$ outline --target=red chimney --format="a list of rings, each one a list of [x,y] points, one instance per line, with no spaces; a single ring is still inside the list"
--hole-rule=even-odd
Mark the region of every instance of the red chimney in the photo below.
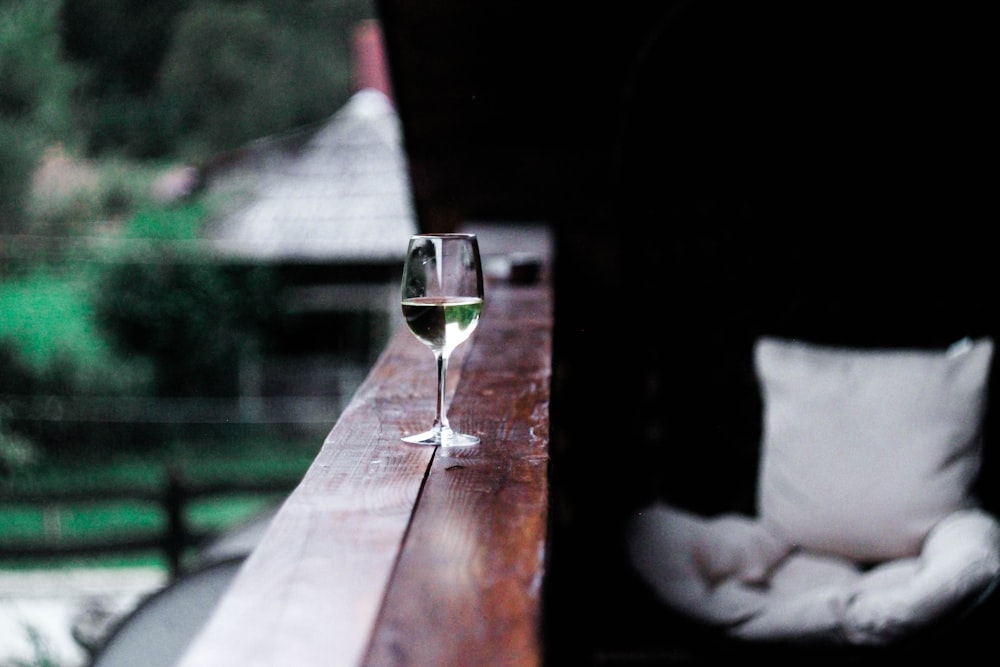
[[[354,92],[367,88],[377,89],[385,94],[390,101],[394,101],[381,28],[379,22],[375,19],[362,20],[355,28],[353,36],[353,80]]]

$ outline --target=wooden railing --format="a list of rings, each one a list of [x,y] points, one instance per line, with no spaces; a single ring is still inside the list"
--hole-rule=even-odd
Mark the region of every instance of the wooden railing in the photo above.
[[[401,435],[426,428],[433,418],[435,383],[433,355],[404,328],[396,329],[387,347],[324,442],[321,451],[297,488],[292,492],[182,660],[180,667],[262,667],[535,665],[542,663],[542,585],[545,573],[549,492],[549,411],[553,300],[549,281],[549,237],[534,230],[476,227],[486,263],[513,250],[533,250],[545,260],[538,281],[527,285],[488,279],[484,314],[475,335],[457,350],[449,366],[450,418],[455,426],[481,435],[479,446],[444,450],[401,443]]]

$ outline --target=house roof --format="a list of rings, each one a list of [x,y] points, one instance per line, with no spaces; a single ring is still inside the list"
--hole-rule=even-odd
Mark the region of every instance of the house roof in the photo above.
[[[392,103],[383,92],[368,87],[359,91],[314,135],[295,159],[282,161],[266,172],[252,202],[215,224],[208,238],[218,252],[228,257],[283,262],[376,262],[401,260],[409,237],[418,227],[412,199],[399,119]]]

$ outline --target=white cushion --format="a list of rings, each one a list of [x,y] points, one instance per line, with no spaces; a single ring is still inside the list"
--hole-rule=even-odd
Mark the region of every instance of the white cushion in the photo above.
[[[993,340],[962,341],[945,350],[865,350],[825,347],[797,341],[763,338],[757,342],[754,359],[763,396],[764,414],[761,461],[758,483],[758,513],[766,530],[791,545],[857,562],[872,562],[918,555],[929,531],[947,515],[975,505],[970,489],[980,467],[981,431]]]
[[[919,556],[886,561],[867,571],[846,559],[796,552],[775,570],[768,595],[758,614],[730,628],[731,634],[745,639],[843,643],[862,645],[885,645],[911,634],[973,603],[1000,575],[1000,524],[990,515],[980,510],[962,510],[946,518],[932,530]]]
[[[629,526],[628,546],[632,563],[654,591],[672,607],[692,617],[714,625],[728,626],[742,622],[763,612],[767,604],[767,590],[759,584],[767,582],[773,569],[789,553],[789,547],[768,534],[756,520],[737,515],[724,515],[712,518],[704,518],[661,503],[654,503],[633,517]]]
[[[628,542],[631,560],[638,573],[670,607],[690,617],[718,627],[731,636],[747,640],[866,645],[884,645],[911,634],[974,603],[978,597],[990,591],[1000,576],[1000,523],[991,515],[979,509],[961,510],[945,518],[930,532],[918,556],[889,560],[869,568],[842,557],[790,549],[768,533],[758,521],[733,514],[707,519],[664,504],[653,504],[632,518]]]

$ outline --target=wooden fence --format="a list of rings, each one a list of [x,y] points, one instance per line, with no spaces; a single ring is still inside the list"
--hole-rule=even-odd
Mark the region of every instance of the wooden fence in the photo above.
[[[142,528],[118,531],[114,534],[91,538],[86,537],[29,539],[15,539],[4,537],[0,527],[0,559],[8,561],[67,559],[85,557],[123,555],[151,552],[162,553],[174,577],[183,570],[185,555],[189,550],[203,545],[223,531],[198,529],[191,525],[188,511],[192,502],[202,498],[239,495],[282,496],[290,492],[300,479],[243,480],[198,482],[187,480],[180,474],[170,472],[160,487],[145,487],[19,492],[0,495],[0,506],[35,507],[42,512],[52,507],[83,506],[119,501],[125,503],[156,506],[165,519],[153,530]]]

